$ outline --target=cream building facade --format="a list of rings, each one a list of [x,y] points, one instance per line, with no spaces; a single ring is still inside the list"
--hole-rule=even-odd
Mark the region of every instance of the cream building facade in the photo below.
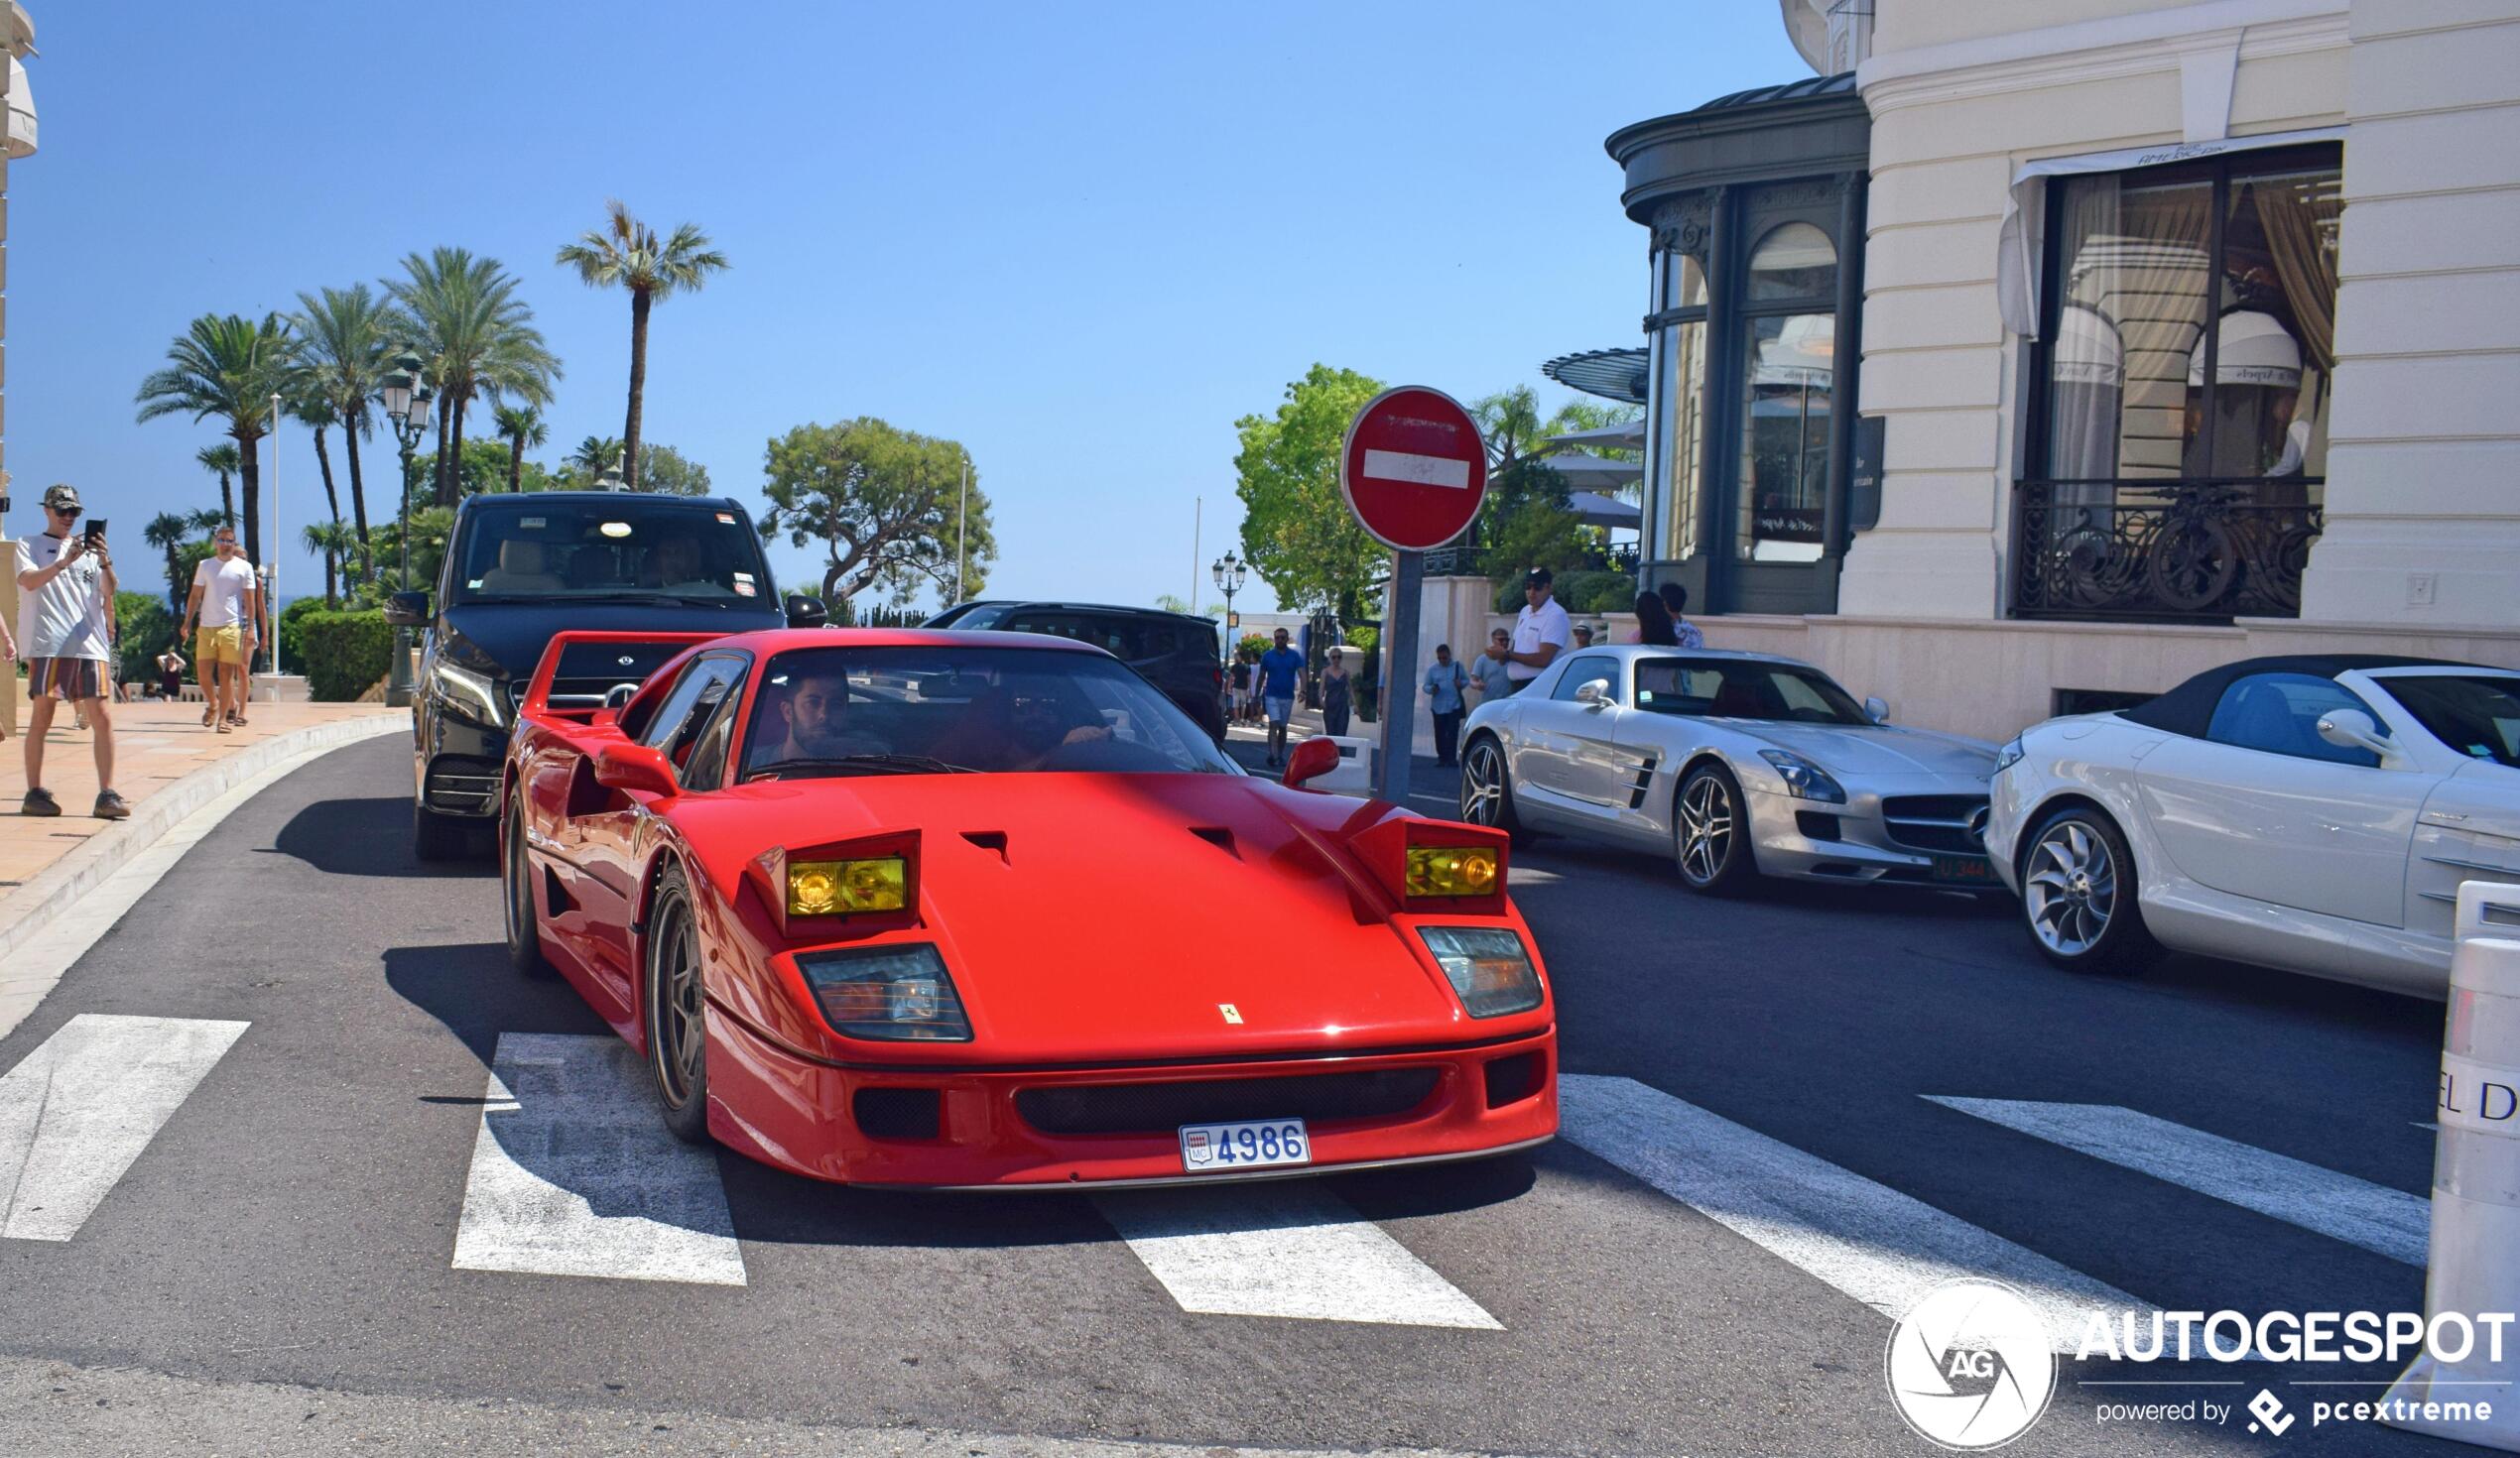
[[[2298,650],[2398,653],[2520,665],[2520,0],[1781,0],[1785,28],[1819,77],[1623,129],[1609,145],[1627,173],[1626,210],[1653,230],[1645,577],[1688,582],[1711,642],[1810,659],[1912,722],[1999,738],[2050,714],[2150,694],[2222,661]],[[1870,130],[1860,178],[1823,156],[1794,181],[1794,130],[1842,141],[1851,91]],[[1760,583],[1792,579],[1805,602],[1786,612]],[[1827,313],[1831,218],[1839,313]]]

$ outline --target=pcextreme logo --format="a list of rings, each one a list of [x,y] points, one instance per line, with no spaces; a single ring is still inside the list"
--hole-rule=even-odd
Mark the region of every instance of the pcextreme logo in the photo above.
[[[2058,1384],[2058,1369],[2051,1334],[2039,1312],[2012,1286],[1973,1277],[1948,1283],[1925,1295],[1892,1329],[1885,1355],[1886,1380],[1893,1402],[1908,1425],[1926,1439],[1949,1449],[1969,1451],[1996,1448],[2026,1432],[2046,1409]]]

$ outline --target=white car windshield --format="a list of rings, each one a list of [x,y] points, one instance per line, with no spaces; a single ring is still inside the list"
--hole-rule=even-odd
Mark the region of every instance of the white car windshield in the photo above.
[[[1639,661],[1636,667],[1636,707],[1653,712],[1689,716],[1721,717],[1871,727],[1872,721],[1844,690],[1819,671],[1801,666],[1745,660],[1656,658]]]
[[[2457,753],[2506,766],[2520,767],[2520,678],[2492,675],[2410,674],[2381,677],[2376,681],[2431,733]]]

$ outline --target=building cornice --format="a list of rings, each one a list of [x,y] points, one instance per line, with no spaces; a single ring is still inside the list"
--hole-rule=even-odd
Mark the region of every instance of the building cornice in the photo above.
[[[2209,0],[2204,3],[1895,52],[1876,53],[1857,69],[1857,88],[1874,116],[1900,107],[2177,69],[2191,54],[2233,49],[2243,61],[2346,48],[2348,44],[2348,12],[2337,0]]]

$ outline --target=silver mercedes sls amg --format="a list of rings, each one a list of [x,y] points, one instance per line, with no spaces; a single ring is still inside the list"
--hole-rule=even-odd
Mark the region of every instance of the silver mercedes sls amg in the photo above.
[[[1687,888],[1711,894],[1736,890],[1758,875],[1824,881],[1918,884],[2001,891],[1982,846],[1996,746],[1956,735],[1893,726],[1879,699],[1859,703],[1823,671],[1799,661],[1758,654],[1619,645],[1570,650],[1513,696],[1479,704],[1462,726],[1460,818],[1516,833],[1544,831],[1671,855]]]

